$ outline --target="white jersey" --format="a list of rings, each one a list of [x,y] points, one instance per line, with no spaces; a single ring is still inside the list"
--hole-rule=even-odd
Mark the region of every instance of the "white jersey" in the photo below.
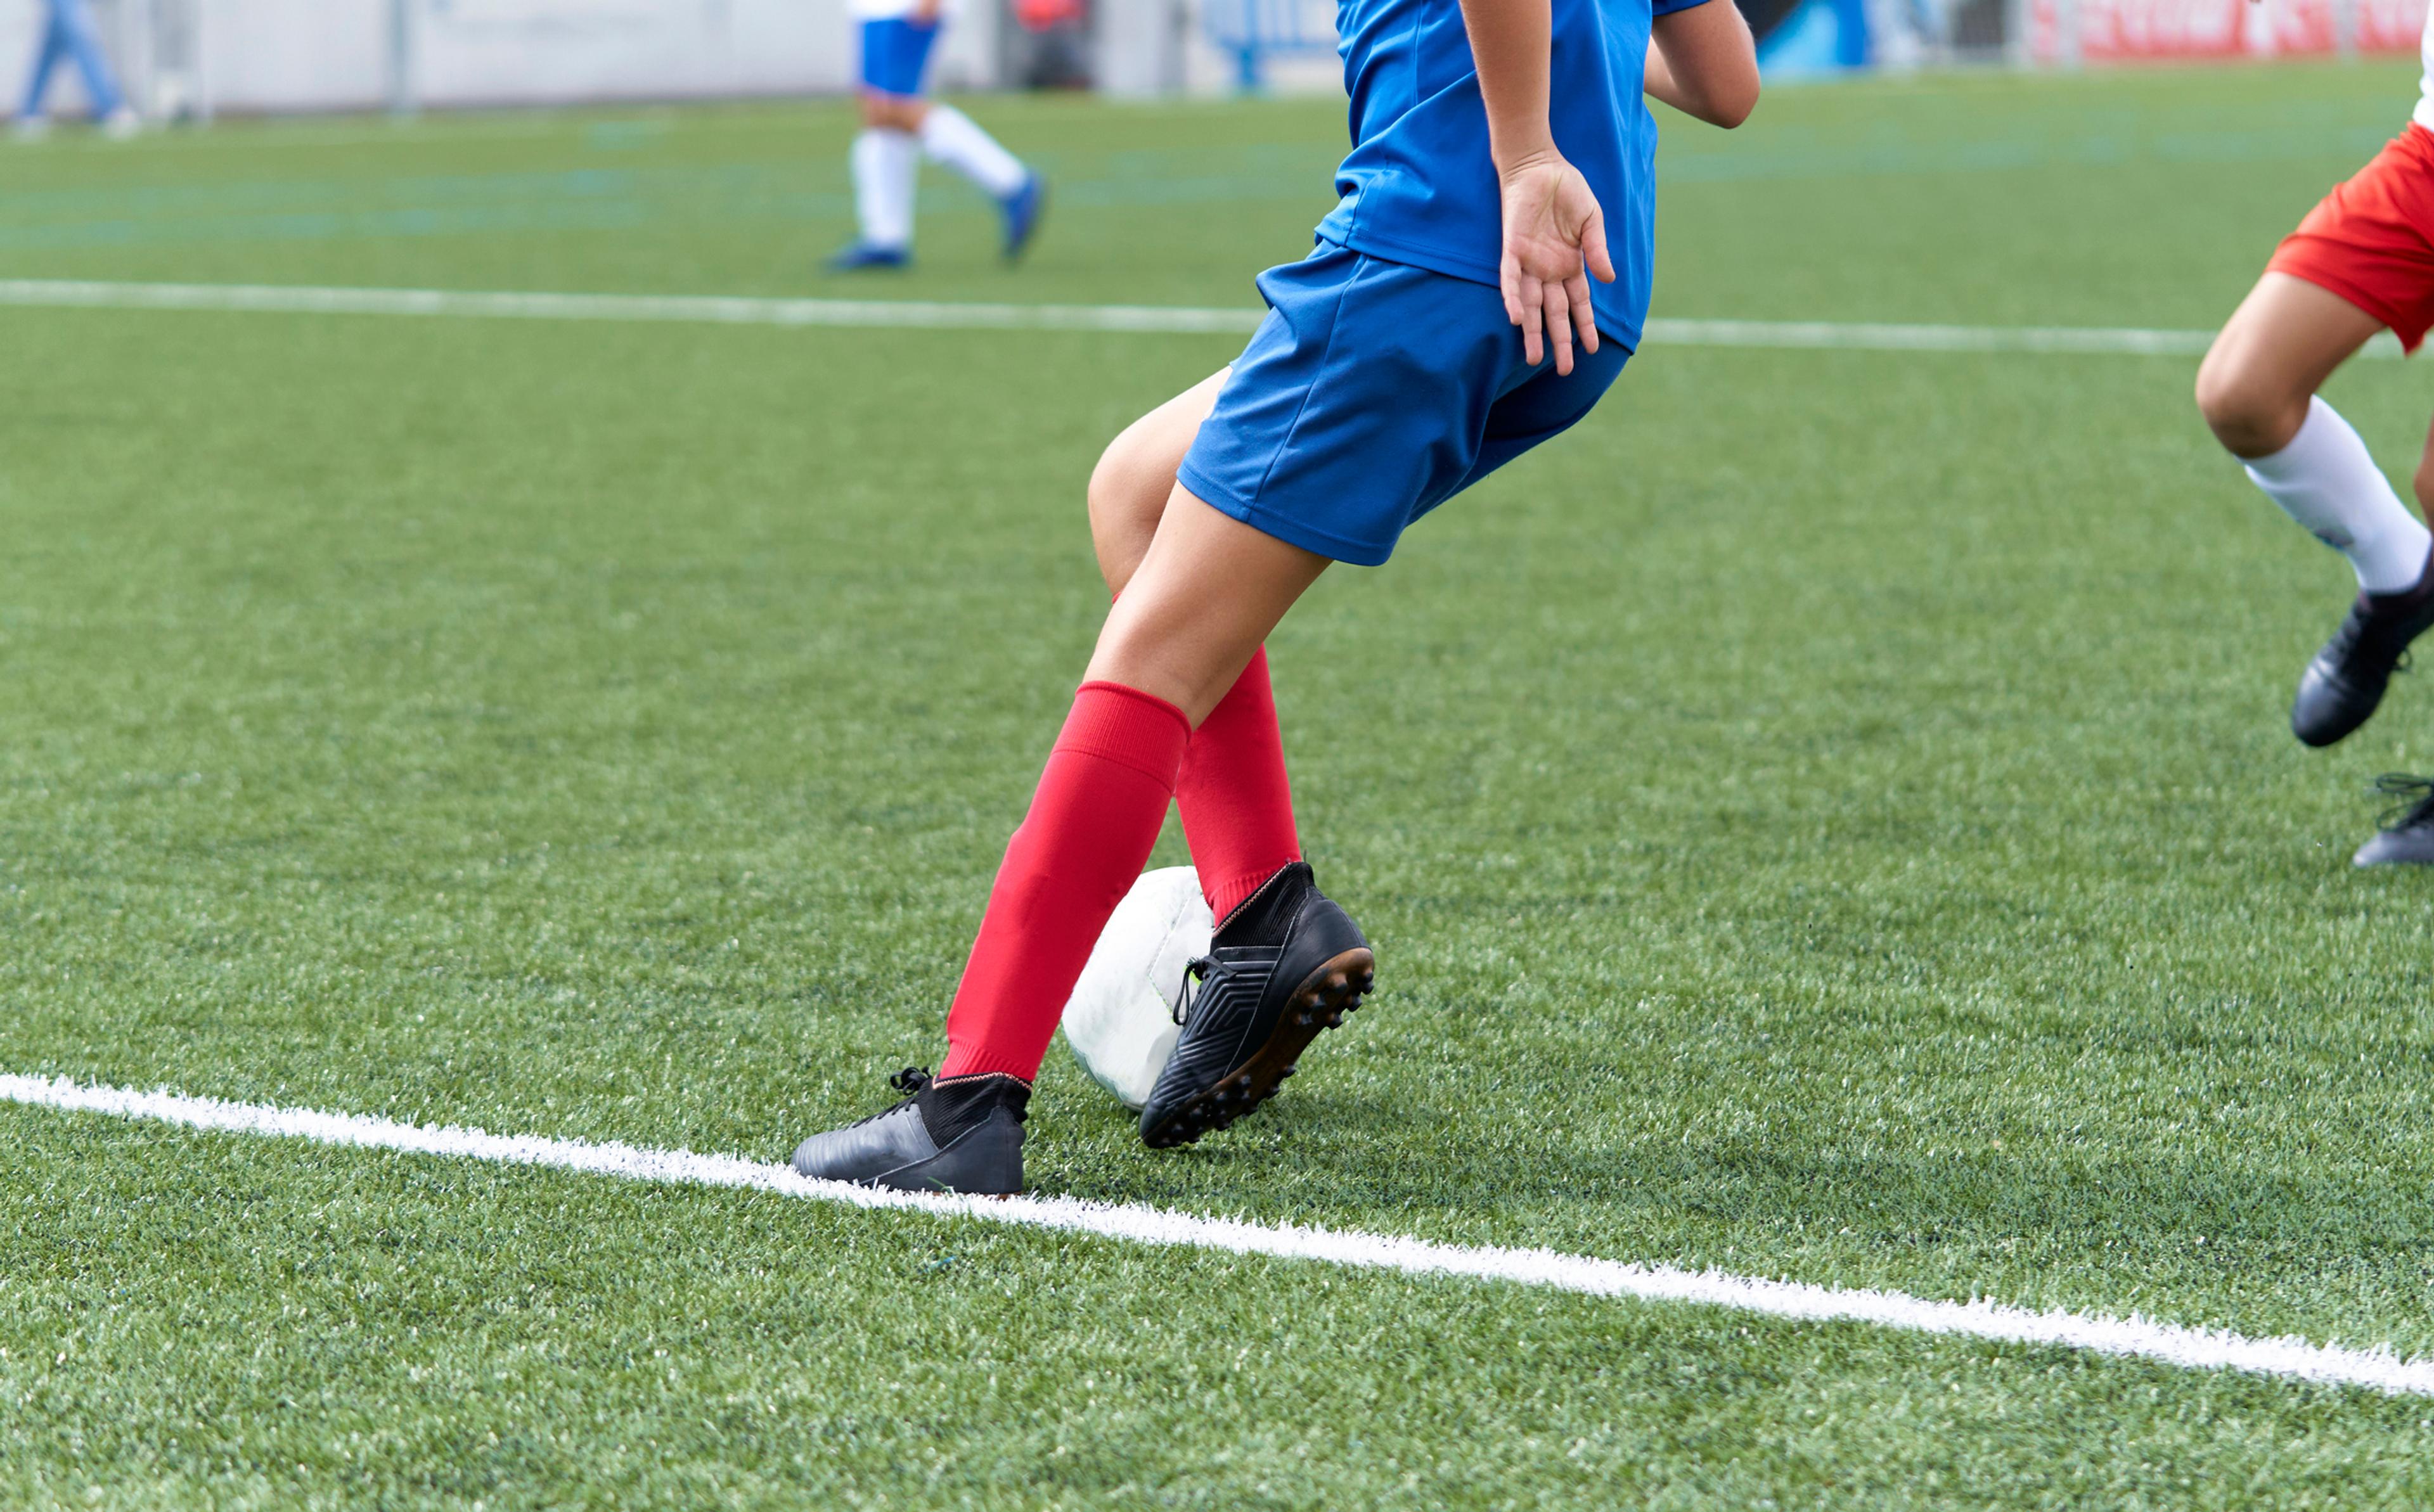
[[[2415,125],[2434,132],[2434,8],[2429,8],[2421,42],[2422,76],[2421,80],[2421,96],[2412,116]]]

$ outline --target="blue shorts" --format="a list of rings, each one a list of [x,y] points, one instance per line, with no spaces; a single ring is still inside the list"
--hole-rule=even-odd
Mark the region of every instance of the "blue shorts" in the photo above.
[[[1257,282],[1271,310],[1237,362],[1179,468],[1180,484],[1223,513],[1305,550],[1355,565],[1382,565],[1406,526],[1464,488],[1584,417],[1618,376],[1631,353],[1603,333],[1596,355],[1575,350],[1574,371],[1558,377],[1551,358],[1534,368],[1524,363],[1522,332],[1509,322],[1498,289],[1322,243],[1308,259],[1266,271]]]
[[[925,93],[925,74],[930,53],[941,27],[935,23],[924,25],[900,17],[864,21],[860,26],[861,81],[866,90],[894,96],[917,97]]]

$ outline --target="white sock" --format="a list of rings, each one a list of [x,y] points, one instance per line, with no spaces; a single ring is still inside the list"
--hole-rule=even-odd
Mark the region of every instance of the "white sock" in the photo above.
[[[1009,152],[961,111],[942,104],[933,104],[925,114],[920,135],[921,144],[932,159],[963,174],[994,198],[1005,199],[1020,189],[1029,178],[1029,171]]]
[[[2321,398],[2314,398],[2300,431],[2284,450],[2246,464],[2249,477],[2306,530],[2348,557],[2365,592],[2391,593],[2415,586],[2425,572],[2434,535],[2398,497],[2354,429]]]
[[[918,171],[918,145],[913,134],[893,128],[866,128],[854,138],[850,157],[861,238],[870,246],[900,248],[911,246]]]

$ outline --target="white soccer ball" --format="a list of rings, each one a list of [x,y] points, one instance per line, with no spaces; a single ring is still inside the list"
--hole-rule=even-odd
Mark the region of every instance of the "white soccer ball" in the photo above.
[[[1172,1053],[1180,1031],[1175,1020],[1189,961],[1208,952],[1215,925],[1192,867],[1154,870],[1141,875],[1111,915],[1063,1011],[1062,1026],[1068,1045],[1088,1073],[1129,1109],[1140,1110]]]

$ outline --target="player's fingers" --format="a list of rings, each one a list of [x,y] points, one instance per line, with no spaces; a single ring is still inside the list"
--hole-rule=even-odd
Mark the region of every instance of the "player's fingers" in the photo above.
[[[1593,208],[1582,229],[1581,244],[1588,271],[1603,282],[1613,282],[1617,276],[1611,262],[1604,233],[1602,209]]]
[[[1525,348],[1525,362],[1534,366],[1542,362],[1544,353],[1542,331],[1543,327],[1542,286],[1536,279],[1523,273],[1519,280],[1521,318]]]
[[[1508,321],[1517,327],[1524,323],[1524,302],[1521,290],[1522,277],[1517,261],[1508,252],[1501,261],[1500,271],[1500,284]]]
[[[1543,286],[1544,312],[1555,356],[1555,367],[1558,375],[1567,375],[1572,370],[1573,342],[1570,315],[1570,298],[1561,282],[1551,282]]]
[[[1586,275],[1576,274],[1566,281],[1564,287],[1570,308],[1570,316],[1580,346],[1586,352],[1593,354],[1598,350],[1599,336],[1589,283]]]

